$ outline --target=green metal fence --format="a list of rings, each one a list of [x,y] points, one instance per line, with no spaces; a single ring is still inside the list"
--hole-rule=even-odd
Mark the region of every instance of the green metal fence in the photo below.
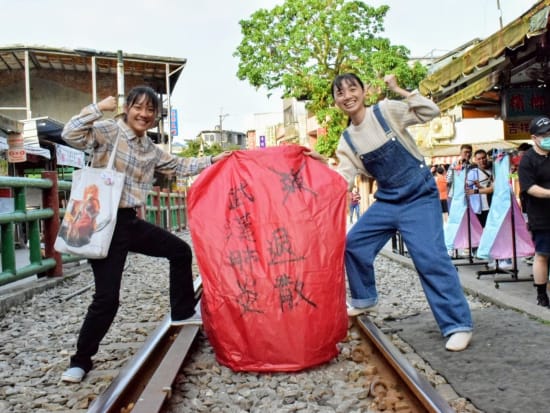
[[[9,203],[13,202],[13,209],[6,212],[0,212],[0,235],[1,259],[0,286],[34,275],[55,276],[63,276],[63,264],[82,260],[82,257],[66,254],[59,254],[53,247],[65,209],[59,200],[69,197],[71,182],[58,180],[57,172],[47,171],[42,173],[42,178],[28,178],[0,176],[0,188],[8,189],[10,194]],[[187,224],[185,194],[180,192],[174,193],[154,187],[147,197],[146,206],[137,214],[145,219],[168,230],[175,231],[185,228]],[[30,209],[27,205],[27,191],[30,187],[42,191],[42,207]],[[17,267],[16,256],[16,245],[28,251],[29,264]]]

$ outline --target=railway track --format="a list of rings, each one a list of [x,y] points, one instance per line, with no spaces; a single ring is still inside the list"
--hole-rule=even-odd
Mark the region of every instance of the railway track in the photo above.
[[[160,325],[149,337],[140,349],[121,370],[109,387],[92,402],[88,411],[92,413],[151,413],[165,411],[165,402],[172,397],[173,384],[178,372],[192,351],[192,345],[199,332],[199,326],[185,326],[175,327],[170,325],[170,319],[167,315]],[[356,329],[363,338],[361,344],[355,347],[351,355],[353,360],[364,365],[365,387],[365,396],[371,398],[373,411],[390,411],[406,413],[429,412],[448,413],[455,412],[432,385],[412,367],[375,324],[367,317],[357,317],[352,327]],[[195,290],[198,297],[202,293],[200,278],[195,281]]]
[[[149,337],[137,353],[131,358],[111,384],[98,398],[93,401],[89,408],[89,413],[151,413],[160,411],[166,399],[170,398],[172,394],[172,384],[199,331],[199,326],[171,326],[170,315],[167,315],[159,326]],[[202,279],[198,276],[194,282],[195,298],[198,299],[202,293]]]
[[[365,336],[364,348],[356,358],[360,359],[362,357],[367,369],[366,373],[370,376],[368,391],[373,400],[373,404],[381,411],[451,413],[456,412],[450,406],[428,381],[415,370],[391,342],[369,318],[365,316],[357,318],[356,324]]]

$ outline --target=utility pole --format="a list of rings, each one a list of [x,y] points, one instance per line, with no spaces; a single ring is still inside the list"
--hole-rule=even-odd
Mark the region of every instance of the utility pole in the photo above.
[[[504,28],[503,27],[502,12],[500,4],[500,0],[496,0],[497,2],[497,8],[499,12],[499,19],[500,29]]]
[[[123,114],[123,110],[125,98],[124,81],[124,68],[123,53],[120,49],[117,53],[117,111],[115,117],[121,116]]]
[[[220,108],[219,122],[220,140],[220,144],[223,148],[223,120],[229,115],[228,113],[224,114],[223,113],[223,108]]]

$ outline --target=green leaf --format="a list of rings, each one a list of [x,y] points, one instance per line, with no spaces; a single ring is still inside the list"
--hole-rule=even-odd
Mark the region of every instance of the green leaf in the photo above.
[[[414,89],[427,73],[426,68],[419,64],[409,65],[409,50],[404,46],[391,45],[390,41],[382,36],[384,29],[384,19],[389,9],[387,5],[372,7],[361,1],[335,0],[288,0],[270,10],[260,8],[247,19],[240,20],[242,39],[233,55],[239,59],[237,77],[248,82],[256,88],[265,87],[270,95],[275,89],[283,90],[283,96],[307,101],[307,109],[316,115],[320,125],[327,128],[327,136],[318,140],[316,150],[326,156],[333,156],[341,133],[346,124],[342,114],[333,107],[331,83],[336,75],[347,72],[355,72],[366,85],[378,86],[382,91],[384,74],[395,73],[401,85],[409,89]],[[383,95],[372,95],[367,103],[375,103]]]

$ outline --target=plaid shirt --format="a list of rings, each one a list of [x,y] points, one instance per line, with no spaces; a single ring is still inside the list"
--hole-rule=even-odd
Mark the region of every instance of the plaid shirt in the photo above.
[[[121,208],[137,207],[144,205],[148,193],[151,189],[154,178],[154,171],[167,175],[189,176],[198,174],[207,167],[211,165],[211,157],[189,158],[184,158],[172,155],[155,145],[148,136],[137,137],[122,119],[116,120],[99,120],[103,115],[96,103],[86,107],[66,124],[62,133],[62,137],[69,145],[82,150],[93,147],[93,155],[92,166],[100,168],[106,167],[116,139],[119,135],[115,165],[116,170],[125,173],[125,182],[119,206]]]

